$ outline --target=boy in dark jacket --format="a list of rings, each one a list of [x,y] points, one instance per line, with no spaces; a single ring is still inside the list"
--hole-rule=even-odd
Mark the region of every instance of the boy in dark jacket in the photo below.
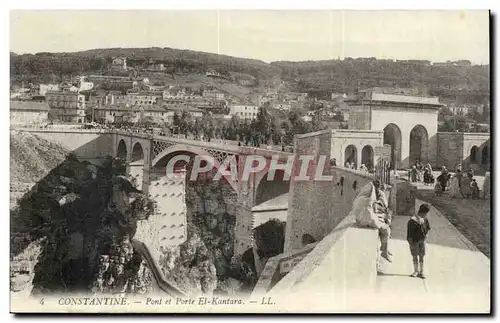
[[[414,271],[411,277],[419,277],[425,280],[424,271],[425,241],[427,235],[431,228],[428,220],[426,217],[430,209],[428,205],[424,203],[420,207],[416,216],[412,216],[408,222],[407,227],[407,239],[409,243],[410,251],[413,258]]]

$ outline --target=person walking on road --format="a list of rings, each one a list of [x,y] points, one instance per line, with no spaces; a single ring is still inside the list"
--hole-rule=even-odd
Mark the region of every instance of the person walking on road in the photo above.
[[[417,215],[412,216],[408,222],[407,227],[407,240],[409,243],[410,250],[413,260],[414,271],[411,275],[411,277],[417,277],[425,279],[424,270],[424,259],[426,248],[425,242],[427,235],[431,228],[428,220],[427,215],[430,210],[428,205],[424,203],[425,204],[420,205]]]

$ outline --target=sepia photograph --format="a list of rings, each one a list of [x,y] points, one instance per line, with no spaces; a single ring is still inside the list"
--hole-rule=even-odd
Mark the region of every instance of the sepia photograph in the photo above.
[[[22,10],[9,11],[10,111],[10,313],[130,313],[206,313],[255,314],[288,313],[375,314],[402,313],[491,314],[492,220],[491,173],[493,150],[491,138],[490,41],[491,11],[481,10]]]

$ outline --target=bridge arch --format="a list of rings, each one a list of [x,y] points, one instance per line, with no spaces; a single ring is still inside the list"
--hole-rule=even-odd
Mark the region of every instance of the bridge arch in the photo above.
[[[144,150],[141,144],[142,143],[136,142],[133,146],[132,151],[131,162],[134,162],[145,159],[144,158]]]
[[[395,123],[389,123],[383,130],[383,144],[387,144],[391,146],[391,163],[395,170],[398,168],[401,162],[401,157],[402,135],[401,130]]]
[[[119,142],[117,150],[117,157],[123,160],[126,160],[127,158],[127,153],[128,153],[126,144],[123,138]]]
[[[152,167],[156,169],[160,167],[166,167],[169,160],[173,157],[177,155],[187,154],[189,156],[208,156],[214,159],[214,168],[218,169],[221,165],[216,158],[206,151],[200,148],[193,146],[182,144],[177,144],[169,147],[153,158]],[[236,180],[229,175],[223,175],[223,177],[234,190],[234,191],[238,192]]]
[[[275,198],[284,194],[289,193],[290,187],[290,179],[285,180],[285,170],[277,169],[272,179],[268,179],[269,170],[260,174],[256,175],[255,190],[255,201],[254,205],[258,205]]]
[[[410,165],[414,164],[418,159],[422,163],[428,163],[428,144],[429,138],[427,129],[422,125],[418,124],[411,130],[409,138],[409,161]]]

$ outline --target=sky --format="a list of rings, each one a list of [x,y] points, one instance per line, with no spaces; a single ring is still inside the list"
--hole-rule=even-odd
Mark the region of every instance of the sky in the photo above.
[[[190,11],[161,10],[151,11],[124,10],[106,11],[75,10],[71,11],[32,11],[12,10],[10,14],[10,51],[17,53],[56,52],[71,52],[99,48],[124,47],[166,47],[194,50],[262,60],[268,62],[280,60],[294,61],[335,59],[349,57],[370,57],[396,59],[421,59],[433,61],[469,60],[476,64],[489,64],[489,11],[390,11],[272,10],[264,11],[252,10],[226,11],[222,10]]]

